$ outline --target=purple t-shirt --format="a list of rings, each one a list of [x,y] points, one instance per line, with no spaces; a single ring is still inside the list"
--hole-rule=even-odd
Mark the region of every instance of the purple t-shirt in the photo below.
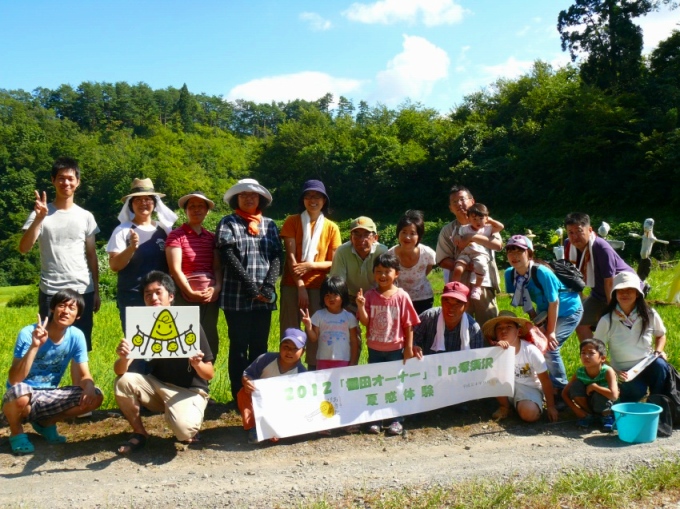
[[[607,300],[604,289],[604,280],[607,278],[612,278],[617,274],[623,272],[635,272],[631,267],[627,265],[606,240],[596,236],[592,246],[592,256],[594,265],[595,285],[592,289],[590,295],[598,300],[606,302]],[[580,263],[583,253],[577,250],[577,267]],[[565,241],[565,253],[569,253],[570,246],[569,241]]]

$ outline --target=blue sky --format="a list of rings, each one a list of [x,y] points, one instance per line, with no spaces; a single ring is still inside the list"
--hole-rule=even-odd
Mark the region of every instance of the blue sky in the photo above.
[[[186,84],[191,92],[264,102],[301,99],[314,100],[329,92],[353,99],[396,106],[409,98],[446,113],[466,95],[494,82],[499,77],[514,78],[528,71],[537,58],[559,67],[570,60],[561,50],[556,25],[558,12],[572,4],[567,0],[387,0],[354,2],[341,0],[96,0],[0,0],[0,19],[4,42],[0,49],[0,88],[32,90],[38,87],[54,88],[66,83],[76,87],[83,81],[145,83],[155,89]],[[678,27],[678,13],[665,11],[641,19],[647,52]]]

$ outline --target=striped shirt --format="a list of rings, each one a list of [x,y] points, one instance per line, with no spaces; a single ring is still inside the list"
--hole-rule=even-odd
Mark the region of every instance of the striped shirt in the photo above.
[[[165,244],[166,249],[172,247],[178,247],[182,249],[181,269],[182,273],[189,275],[193,273],[201,272],[213,274],[213,263],[215,244],[215,235],[202,227],[201,233],[197,234],[186,222],[184,224],[170,233],[167,238]]]

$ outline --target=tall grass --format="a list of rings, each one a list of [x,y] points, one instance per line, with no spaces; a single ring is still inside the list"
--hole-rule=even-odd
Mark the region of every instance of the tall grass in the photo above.
[[[93,350],[90,354],[89,366],[96,383],[105,393],[103,408],[116,408],[113,394],[113,384],[115,376],[111,368],[116,358],[115,349],[122,336],[122,331],[117,308],[114,302],[105,302],[95,316],[93,335]],[[38,307],[12,308],[0,307],[0,323],[5,324],[0,330],[0,377],[5,379],[13,356],[13,348],[18,331],[27,324],[35,323]],[[215,368],[215,376],[211,383],[211,396],[218,401],[227,403],[231,398],[227,367],[228,347],[229,340],[224,316],[220,314],[218,325],[219,336],[221,339],[220,352]],[[680,366],[680,307],[676,305],[664,305],[657,304],[656,308],[662,318],[667,329],[666,351],[670,362],[676,366]],[[654,287],[650,298],[660,300],[665,299],[674,271],[655,269],[649,279]],[[573,335],[561,349],[568,374],[574,373],[579,364],[578,339]],[[279,334],[278,310],[272,315],[272,324],[269,336],[269,350],[278,350]],[[442,271],[434,270],[429,277],[435,290],[435,305],[439,305],[439,296],[443,288]],[[499,308],[518,310],[511,307],[509,296],[502,294],[498,299]],[[366,363],[367,352],[365,342],[359,363]],[[65,378],[65,383],[69,380],[68,373]]]

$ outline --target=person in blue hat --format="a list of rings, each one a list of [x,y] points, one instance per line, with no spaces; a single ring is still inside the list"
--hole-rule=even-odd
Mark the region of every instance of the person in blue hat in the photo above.
[[[292,327],[299,328],[302,319],[301,310],[308,310],[311,316],[322,307],[320,288],[330,270],[335,252],[342,242],[338,225],[327,218],[330,202],[324,184],[318,180],[307,180],[303,186],[299,201],[299,214],[291,215],[285,220],[280,233],[286,252],[285,262],[281,284],[280,313],[280,330],[282,337],[285,330]],[[310,370],[316,369],[316,361],[317,343],[309,343],[306,353],[306,362]]]

